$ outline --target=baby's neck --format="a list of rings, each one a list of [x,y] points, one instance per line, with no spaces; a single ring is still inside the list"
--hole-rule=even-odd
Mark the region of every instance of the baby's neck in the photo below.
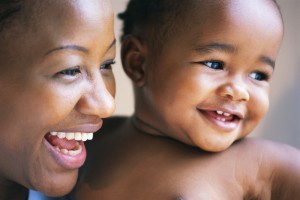
[[[26,188],[18,184],[7,180],[2,178],[0,178],[0,199],[18,200],[27,200],[28,198],[29,190]]]
[[[165,136],[165,134],[164,133],[157,129],[153,126],[140,118],[138,116],[134,115],[131,118],[131,120],[133,127],[139,131],[139,132],[147,134],[161,136]]]

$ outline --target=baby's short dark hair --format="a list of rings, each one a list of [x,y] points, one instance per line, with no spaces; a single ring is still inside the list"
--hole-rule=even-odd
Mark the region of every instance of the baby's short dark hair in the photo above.
[[[123,32],[121,36],[121,42],[127,34],[131,34],[144,40],[148,42],[148,44],[154,47],[160,46],[169,34],[174,31],[175,27],[178,22],[177,18],[184,9],[185,6],[188,2],[181,0],[130,0],[125,11],[117,16],[123,21]]]
[[[164,41],[168,38],[169,35],[175,32],[180,24],[179,20],[183,18],[182,15],[188,13],[187,9],[189,4],[193,1],[202,1],[206,3],[211,3],[217,1],[224,1],[222,0],[129,0],[127,8],[124,12],[119,14],[118,16],[123,22],[123,32],[121,36],[121,41],[126,37],[124,36],[131,34],[142,39],[148,43],[148,45],[156,50],[162,46]],[[280,8],[275,0],[270,0],[275,3],[278,8]]]

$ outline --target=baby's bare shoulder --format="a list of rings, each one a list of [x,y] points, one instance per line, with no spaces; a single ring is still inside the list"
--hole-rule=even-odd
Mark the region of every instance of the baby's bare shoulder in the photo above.
[[[245,154],[248,155],[252,155],[257,157],[261,156],[265,158],[265,160],[269,160],[270,162],[274,161],[275,162],[281,162],[284,160],[291,160],[292,162],[296,162],[295,161],[299,155],[300,151],[296,148],[287,144],[282,143],[270,140],[261,139],[253,138],[245,138],[235,143],[229,148],[235,151],[241,151]],[[296,156],[294,160],[293,156]]]
[[[254,163],[244,160],[242,160],[242,166],[247,167],[251,165],[258,168],[257,173],[258,171],[257,177],[258,176],[260,180],[263,180],[264,186],[268,191],[264,192],[269,192],[273,199],[300,199],[300,192],[299,188],[300,182],[300,151],[296,148],[286,144],[280,143],[274,141],[257,139],[246,139],[240,142],[238,142],[233,146],[232,150],[237,151],[243,152],[244,156],[251,159]],[[257,185],[259,185],[260,181],[257,181]]]

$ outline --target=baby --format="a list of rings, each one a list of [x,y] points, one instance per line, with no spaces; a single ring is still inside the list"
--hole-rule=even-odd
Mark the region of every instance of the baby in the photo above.
[[[89,152],[86,163],[82,169],[77,185],[70,195],[69,199],[142,200],[194,200],[281,199],[300,199],[300,151],[290,146],[269,141],[245,138],[256,126],[266,114],[269,104],[269,86],[283,34],[283,24],[280,11],[275,1],[269,0],[130,0],[126,11],[119,16],[124,22],[121,57],[125,72],[133,82],[135,95],[135,112],[132,117],[117,117],[107,120],[101,132],[87,147]]]

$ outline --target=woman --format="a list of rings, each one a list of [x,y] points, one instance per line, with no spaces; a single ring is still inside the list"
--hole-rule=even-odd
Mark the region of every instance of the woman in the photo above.
[[[94,132],[102,127],[102,118],[110,116],[114,110],[114,100],[115,86],[111,66],[114,62],[115,54],[115,39],[113,29],[113,13],[110,1],[106,0],[25,0],[8,0],[0,2],[0,59],[1,63],[0,84],[0,124],[1,130],[0,139],[1,143],[0,148],[0,199],[28,199],[28,187],[40,191],[50,196],[60,196],[69,192],[74,185],[77,178],[78,168],[84,163],[86,156],[86,150],[83,142],[92,138]]]

